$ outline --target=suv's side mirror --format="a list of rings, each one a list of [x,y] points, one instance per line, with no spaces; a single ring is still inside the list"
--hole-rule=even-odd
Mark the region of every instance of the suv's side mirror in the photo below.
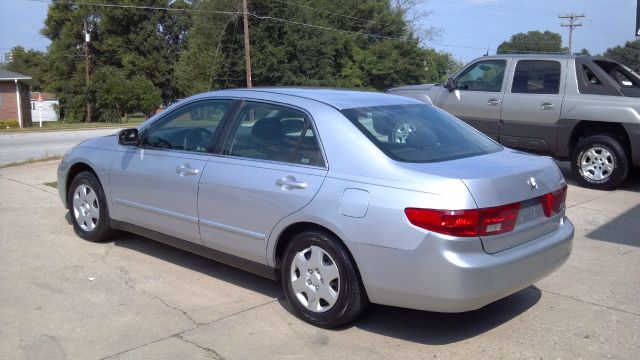
[[[452,78],[448,78],[444,86],[444,87],[450,91],[450,92],[455,90],[456,89],[456,85],[453,79]]]
[[[139,138],[138,129],[136,128],[127,128],[129,129],[124,129],[119,132],[118,135],[118,144],[123,145],[134,146],[138,146],[139,144]]]

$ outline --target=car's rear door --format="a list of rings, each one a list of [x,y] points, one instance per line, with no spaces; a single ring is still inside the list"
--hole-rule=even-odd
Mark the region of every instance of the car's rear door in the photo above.
[[[200,231],[204,245],[234,255],[254,261],[265,263],[266,242],[270,233],[279,221],[309,203],[318,191],[327,173],[325,160],[309,114],[299,109],[271,103],[246,101],[239,111],[235,121],[228,128],[227,141],[221,146],[220,153],[211,157],[202,175],[198,197],[198,209],[200,220]]]
[[[470,65],[455,78],[456,90],[444,93],[436,105],[451,113],[497,141],[500,130],[500,114],[502,106],[507,61],[502,59],[481,60]]]
[[[218,135],[221,126],[218,126],[232,107],[233,101],[224,99],[208,99],[188,103],[166,114],[142,132],[141,147],[127,147],[113,163],[110,175],[111,192],[114,218],[118,220],[193,242],[200,243],[197,202],[198,183],[207,163],[211,144]]]
[[[563,101],[564,89],[562,85],[566,76],[566,69],[567,59],[547,60],[526,60],[517,60],[514,71],[513,80],[504,96],[501,115],[502,125],[499,141],[506,146],[544,152],[549,151],[555,151],[556,145],[557,128]]]

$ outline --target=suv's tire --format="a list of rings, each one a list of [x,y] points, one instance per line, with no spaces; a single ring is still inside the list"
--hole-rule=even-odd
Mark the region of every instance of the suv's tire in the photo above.
[[[114,231],[110,225],[110,219],[109,212],[102,187],[97,178],[92,173],[84,171],[75,176],[71,183],[67,197],[70,218],[76,234],[83,239],[94,242],[105,241],[114,235]]]
[[[288,245],[284,255],[281,270],[281,277],[284,292],[295,313],[302,319],[314,325],[325,328],[334,328],[350,322],[363,312],[368,303],[368,299],[356,268],[344,246],[334,236],[321,231],[305,231],[296,235]]]
[[[571,158],[572,166],[572,172],[580,184],[587,187],[602,190],[610,190],[614,189],[622,183],[626,178],[629,171],[629,164],[628,157],[624,148],[618,140],[608,135],[593,135],[582,139],[573,150]]]

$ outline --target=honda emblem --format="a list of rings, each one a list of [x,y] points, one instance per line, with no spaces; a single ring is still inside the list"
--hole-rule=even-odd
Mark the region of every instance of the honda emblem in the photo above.
[[[528,181],[527,179],[527,183],[532,191],[534,191],[538,189],[538,186],[536,182],[534,177],[531,177]]]

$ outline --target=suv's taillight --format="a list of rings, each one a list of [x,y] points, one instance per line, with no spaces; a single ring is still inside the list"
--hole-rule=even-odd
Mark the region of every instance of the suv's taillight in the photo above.
[[[550,217],[556,215],[564,209],[565,205],[566,198],[567,192],[567,185],[560,189],[550,193],[544,195],[540,198],[544,213],[546,217]]]
[[[471,237],[497,235],[513,230],[518,217],[520,207],[520,203],[514,203],[501,206],[481,209],[459,210],[445,210],[429,209],[409,208],[405,209],[405,213],[408,219],[413,225],[442,234],[460,237]]]
[[[519,202],[495,207],[478,209],[460,210],[425,209],[415,208],[405,208],[405,215],[413,225],[442,234],[460,237],[492,236],[512,231],[517,221],[521,204]],[[566,186],[558,190],[544,195],[539,198],[546,217],[551,217],[559,213],[564,209],[567,190]]]

